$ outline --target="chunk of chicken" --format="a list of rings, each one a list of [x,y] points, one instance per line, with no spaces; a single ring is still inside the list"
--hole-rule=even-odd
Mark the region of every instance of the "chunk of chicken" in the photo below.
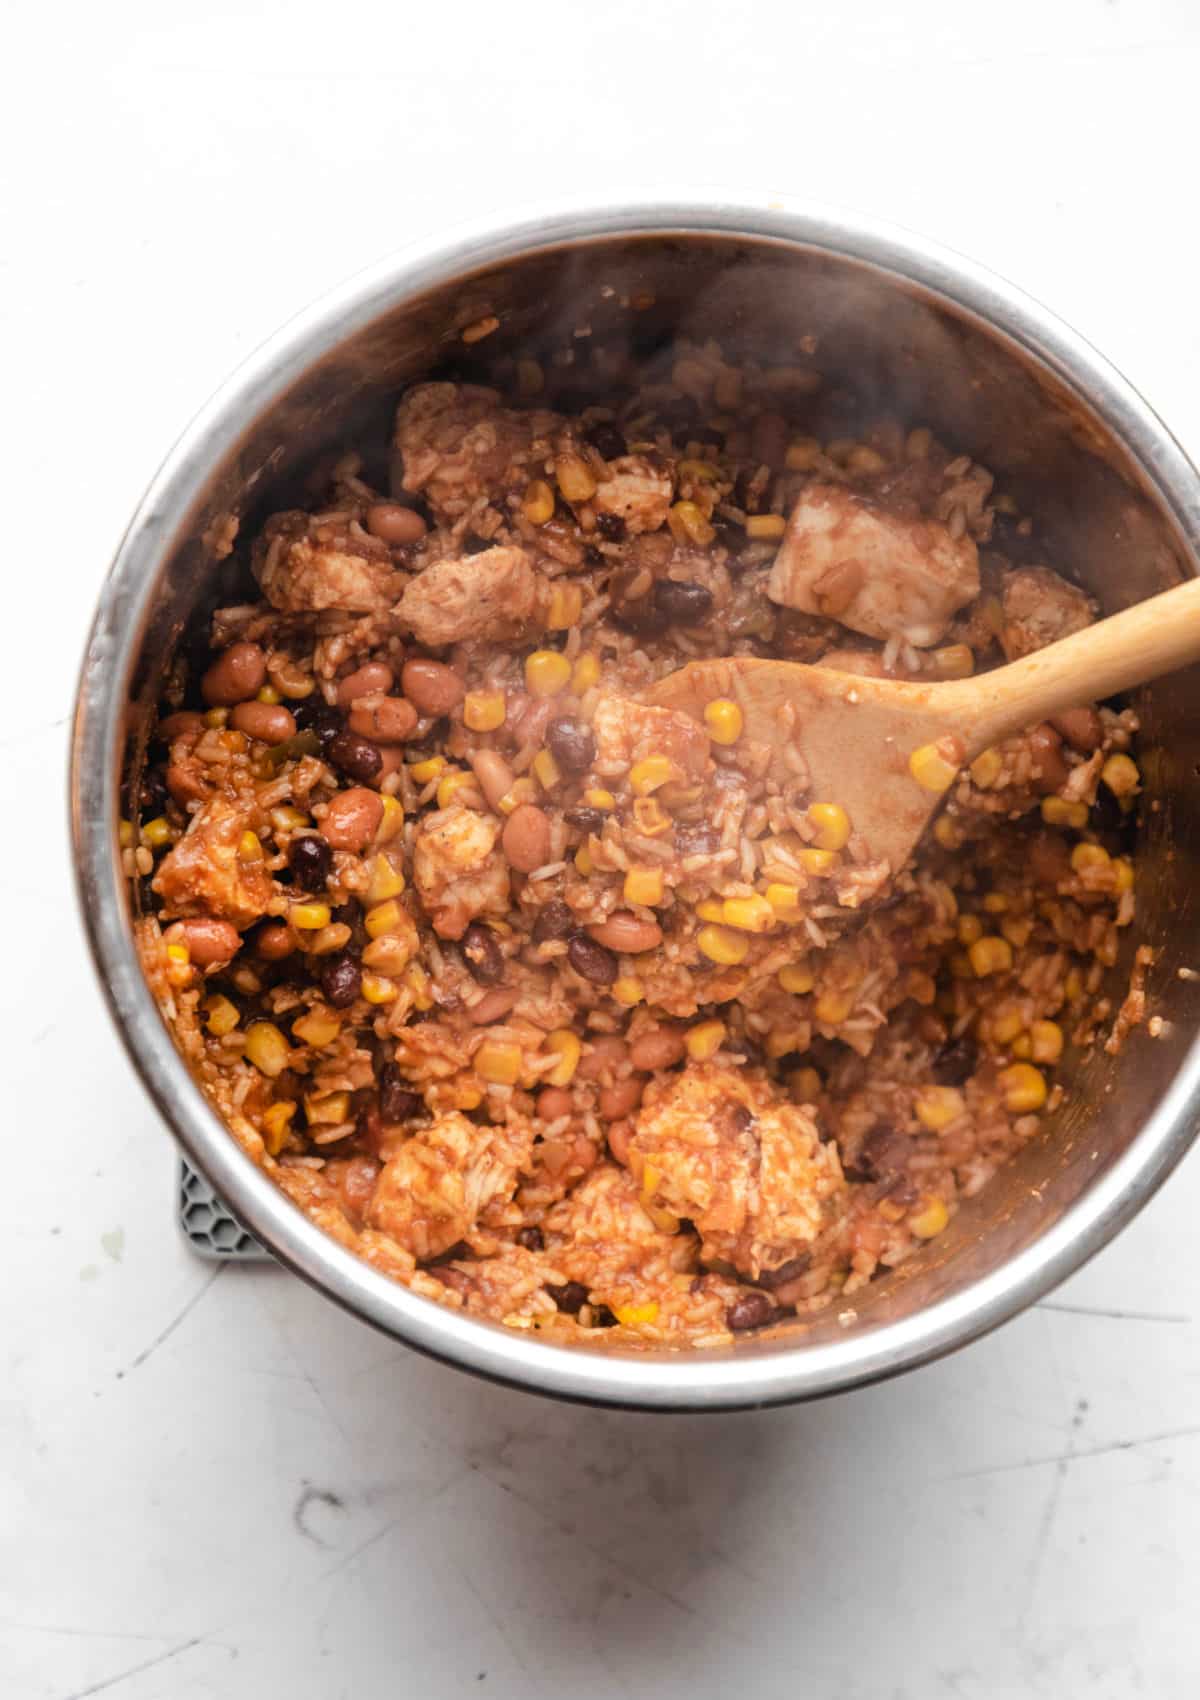
[[[152,888],[163,900],[162,914],[167,918],[205,916],[226,920],[243,930],[267,911],[274,885],[263,860],[244,862],[238,858],[239,843],[250,822],[247,812],[218,797],[204,804],[193,817],[187,832],[160,863]]]
[[[1093,620],[1091,604],[1086,594],[1049,568],[1034,566],[1016,571],[1006,579],[1003,592],[1003,624],[1001,640],[1007,659],[1015,660],[1090,625]]]
[[[632,535],[656,530],[665,523],[673,494],[673,483],[669,469],[660,460],[642,455],[623,455],[609,462],[606,476],[598,483],[592,504],[598,513],[611,515],[623,521],[626,531]]]
[[[509,868],[497,844],[501,829],[500,820],[459,804],[421,817],[413,847],[413,883],[439,936],[458,940],[474,917],[484,914],[505,915],[509,905]]]
[[[523,469],[533,438],[535,416],[502,408],[497,392],[481,386],[429,382],[409,390],[397,407],[393,443],[402,460],[402,489],[423,493],[439,519],[458,519],[482,497],[497,499],[509,485],[524,481]]]
[[[803,492],[792,513],[768,581],[769,599],[786,607],[834,618],[862,634],[881,639],[900,637],[919,648],[940,642],[954,613],[979,594],[977,545],[968,535],[953,539],[947,527],[935,521],[905,518],[835,485],[812,484]]]
[[[390,606],[405,580],[396,571],[387,545],[365,534],[352,533],[345,524],[317,523],[310,514],[286,512],[270,518],[255,546],[252,567],[267,600],[281,612],[306,612],[335,609],[352,612],[381,612]]]
[[[775,1096],[762,1076],[711,1063],[690,1065],[683,1073],[651,1083],[630,1144],[630,1167],[640,1178],[643,1195],[680,1217],[691,1218],[700,1235],[706,1260],[730,1263],[752,1278],[783,1265],[807,1249],[834,1217],[846,1189],[835,1146],[821,1144],[809,1110]]]
[[[468,556],[443,560],[431,565],[408,582],[395,613],[423,645],[435,647],[472,639],[515,641],[534,621],[542,582],[522,548],[499,546]]]
[[[691,780],[702,778],[709,767],[709,739],[703,727],[683,712],[639,703],[623,697],[605,696],[597,702],[592,725],[597,747],[594,768],[597,775],[615,777],[648,755],[665,755]]]
[[[509,1125],[477,1125],[455,1110],[416,1131],[383,1167],[366,1214],[367,1221],[422,1261],[439,1256],[465,1237],[487,1205],[496,1199],[511,1197],[520,1168],[528,1162],[533,1126],[524,1117]]]

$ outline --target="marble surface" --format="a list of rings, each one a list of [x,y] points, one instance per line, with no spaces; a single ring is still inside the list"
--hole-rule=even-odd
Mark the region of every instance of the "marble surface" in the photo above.
[[[62,800],[66,721],[76,663],[103,566],[156,459],[215,382],[259,339],[316,293],[412,233],[531,197],[677,179],[775,187],[862,207],[938,236],[1025,284],[1104,348],[1200,453],[1192,188],[1200,18],[1186,0],[1013,0],[1001,10],[924,1],[741,8],[679,3],[435,8],[216,0],[196,10],[125,0],[90,9],[48,2],[9,19],[0,144],[7,166],[0,242],[1,460],[10,470],[4,555],[11,643],[2,678],[5,1110],[0,1309],[0,1693],[8,1700],[346,1700],[391,1696],[801,1696],[823,1700],[1185,1697],[1197,1692],[1196,1567],[1200,1552],[1200,1324],[1194,1242],[1200,1171],[1193,1157],[1123,1237],[1047,1303],[960,1356],[902,1381],[813,1407],[713,1420],[576,1411],[473,1383],[367,1331],[280,1271],[198,1265],[171,1219],[175,1154],[112,1038],[83,950],[69,883]]]

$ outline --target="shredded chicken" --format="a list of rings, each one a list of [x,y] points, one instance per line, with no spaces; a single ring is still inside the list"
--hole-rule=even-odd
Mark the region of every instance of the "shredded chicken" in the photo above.
[[[254,549],[253,569],[269,602],[281,612],[308,612],[334,608],[351,612],[382,612],[392,603],[404,580],[395,570],[389,548],[363,531],[351,532],[346,524],[323,523],[302,512],[285,512],[270,519]]]
[[[246,811],[217,796],[202,806],[192,819],[187,832],[164,858],[153,882],[153,889],[162,900],[162,915],[167,918],[203,915],[229,921],[242,930],[265,913],[274,892],[273,881],[264,861],[240,861],[239,844],[251,821]]]
[[[668,468],[657,460],[643,455],[625,455],[608,462],[608,475],[598,483],[592,502],[597,512],[619,518],[630,535],[654,531],[665,523],[673,492],[672,476]]]
[[[472,919],[483,914],[506,915],[510,901],[509,866],[497,845],[502,825],[497,818],[457,804],[422,817],[413,844],[413,882],[436,931],[442,938],[459,939]]]
[[[496,391],[480,386],[429,382],[412,388],[403,398],[396,414],[394,442],[402,463],[402,490],[423,493],[437,517],[454,521],[481,499],[499,498],[529,450],[534,434],[535,415],[502,408]]]
[[[502,1125],[477,1125],[453,1110],[416,1131],[382,1169],[368,1211],[368,1221],[421,1260],[441,1255],[464,1238],[491,1200],[512,1196],[519,1168],[527,1162],[532,1138],[531,1125],[524,1120]]]
[[[409,581],[395,613],[423,645],[438,647],[470,639],[513,642],[534,622],[542,580],[530,564],[525,552],[517,547],[495,547],[479,553],[435,562]]]
[[[1086,594],[1049,568],[1035,566],[1018,570],[1009,576],[1004,586],[1002,644],[1008,659],[1015,660],[1090,625],[1093,620],[1091,604]]]

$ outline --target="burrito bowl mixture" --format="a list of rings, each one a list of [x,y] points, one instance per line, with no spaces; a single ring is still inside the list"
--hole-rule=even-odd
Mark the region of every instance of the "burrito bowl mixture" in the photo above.
[[[606,407],[553,391],[553,373],[529,358],[500,367],[505,390],[452,381],[416,384],[398,399],[389,476],[351,450],[315,475],[308,507],[271,516],[245,555],[255,600],[216,609],[172,666],[133,817],[122,825],[126,870],[146,894],[138,935],[147,974],[179,1047],[236,1140],[316,1223],[372,1265],[428,1298],[553,1340],[705,1348],[842,1300],[934,1238],[1062,1099],[1054,1072],[1065,1047],[1097,1043],[1114,1011],[1101,987],[1133,915],[1134,716],[1090,703],[986,752],[949,784],[945,806],[910,867],[876,862],[836,797],[812,796],[798,749],[776,761],[744,736],[737,704],[715,699],[697,720],[638,700],[651,683],[695,656],[769,655],[895,678],[954,679],[1044,646],[1095,618],[1087,596],[1039,558],[1034,530],[969,457],[889,418],[859,424],[853,436],[817,435],[819,377],[810,365],[735,365],[709,344],[677,347],[659,382],[614,382]],[[913,783],[946,784],[933,748]]]

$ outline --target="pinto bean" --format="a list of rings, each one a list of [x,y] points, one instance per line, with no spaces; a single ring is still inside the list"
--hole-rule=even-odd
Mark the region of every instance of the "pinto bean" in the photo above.
[[[644,1072],[653,1072],[671,1067],[681,1059],[685,1052],[685,1042],[682,1032],[675,1027],[660,1026],[642,1032],[630,1047],[630,1061],[635,1069]]]
[[[630,1151],[630,1143],[634,1130],[632,1122],[625,1120],[618,1120],[609,1124],[606,1130],[606,1137],[609,1150],[615,1161],[625,1167],[629,1167]]]
[[[576,1070],[581,1079],[600,1080],[612,1077],[617,1069],[629,1059],[629,1049],[624,1039],[616,1035],[599,1035],[590,1041]]]
[[[418,542],[427,533],[427,526],[423,517],[413,509],[391,502],[381,502],[370,505],[365,514],[366,528],[371,535],[389,544],[402,545]]]
[[[348,709],[357,698],[390,692],[394,683],[394,672],[389,664],[378,661],[369,661],[345,676],[337,683],[337,700],[339,708]]]
[[[503,852],[511,866],[520,872],[529,873],[546,864],[550,859],[551,828],[549,817],[534,804],[521,804],[513,811],[504,827],[501,840]]]
[[[254,940],[255,952],[265,960],[272,961],[282,960],[293,953],[296,948],[296,942],[291,930],[286,924],[278,922],[264,924],[256,934]]]
[[[238,642],[226,649],[202,676],[200,689],[203,700],[212,706],[231,706],[254,697],[266,679],[266,655],[258,643]]]
[[[1029,735],[1029,743],[1033,757],[1040,771],[1034,782],[1034,787],[1039,793],[1048,795],[1056,792],[1067,779],[1069,770],[1061,752],[1061,736],[1049,723],[1043,723],[1033,729]]]
[[[1084,754],[1090,754],[1100,747],[1103,740],[1103,723],[1097,710],[1090,706],[1081,706],[1050,717],[1050,723],[1074,749]]]
[[[412,737],[418,724],[418,713],[413,704],[403,697],[372,695],[357,701],[351,709],[348,722],[351,730],[362,737],[384,744],[402,743]]]
[[[502,755],[492,750],[478,750],[471,755],[470,764],[490,807],[498,811],[501,800],[512,789],[514,777],[511,767]]]
[[[469,1011],[469,1018],[475,1026],[486,1026],[498,1021],[510,1012],[518,1000],[520,994],[517,988],[496,987],[486,993]]]
[[[417,658],[406,663],[402,669],[401,680],[403,693],[421,713],[439,717],[448,713],[461,702],[465,692],[463,680],[452,668],[431,659]]]
[[[572,1113],[573,1102],[571,1093],[564,1088],[546,1087],[539,1093],[537,1101],[537,1112],[539,1119],[549,1122],[555,1121]]]
[[[293,714],[284,706],[251,700],[237,704],[230,714],[229,725],[251,737],[272,745],[281,743],[296,735],[296,723]]]
[[[329,804],[321,826],[322,836],[333,849],[357,852],[363,850],[373,839],[383,817],[383,803],[376,793],[363,787],[353,787],[336,795]]]
[[[188,733],[202,733],[204,729],[204,717],[196,711],[178,711],[160,721],[157,728],[157,736],[164,741],[170,743],[179,737]]]
[[[645,1083],[632,1075],[610,1087],[602,1088],[598,1095],[597,1103],[600,1116],[606,1120],[614,1120],[628,1116],[640,1105]]]
[[[662,943],[662,929],[657,923],[642,919],[629,912],[618,911],[601,923],[590,926],[586,929],[588,936],[595,942],[619,954],[635,954],[655,948]]]
[[[181,942],[187,946],[191,962],[195,967],[206,968],[229,962],[241,946],[241,936],[228,921],[207,917],[198,917],[174,923],[165,931],[164,938],[168,943]]]

